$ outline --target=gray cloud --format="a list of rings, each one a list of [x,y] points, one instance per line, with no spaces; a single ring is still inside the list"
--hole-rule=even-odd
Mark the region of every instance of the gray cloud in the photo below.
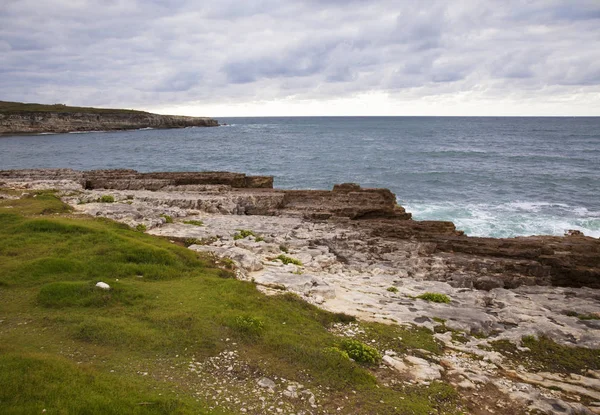
[[[331,0],[302,0],[241,2],[230,0],[198,2],[191,0],[83,0],[75,2],[68,0],[4,0],[0,6],[0,99],[109,106],[142,107],[199,102],[254,101],[284,98],[319,99],[347,97],[360,92],[379,91],[413,98],[476,91],[488,97],[513,98],[600,92],[600,6],[597,1],[550,0],[533,2],[469,0],[461,1],[431,0],[424,2],[396,0],[347,1]]]

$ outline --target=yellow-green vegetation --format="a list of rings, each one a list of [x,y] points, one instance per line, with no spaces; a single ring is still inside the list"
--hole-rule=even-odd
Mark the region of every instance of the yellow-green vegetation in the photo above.
[[[71,113],[76,113],[81,112],[85,113],[106,114],[117,114],[121,113],[132,114],[148,114],[147,112],[125,109],[111,109],[87,107],[74,107],[61,104],[55,104],[51,105],[32,103],[24,103],[16,102],[0,101],[0,113],[11,113],[34,112],[48,112]]]
[[[165,223],[173,223],[173,218],[170,216],[165,214],[161,214],[163,215],[159,215],[165,219]]]
[[[388,287],[387,290],[388,292],[392,292],[394,293],[398,292],[398,289],[396,287],[392,286],[390,287]]]
[[[139,232],[145,232],[147,229],[146,225],[142,224],[138,224],[137,226],[136,224],[135,230]]]
[[[283,377],[303,383],[306,387],[329,391],[318,402],[332,411],[341,403],[362,413],[441,414],[459,414],[460,403],[455,391],[448,385],[434,382],[429,386],[386,386],[376,380],[376,369],[348,360],[343,353],[332,353],[330,348],[342,347],[340,338],[328,330],[335,323],[347,323],[354,318],[321,310],[293,295],[267,296],[259,292],[253,283],[222,277],[222,269],[197,253],[163,239],[144,234],[109,220],[89,217],[72,218],[69,209],[50,193],[42,192],[14,200],[0,200],[0,413],[20,414],[41,413],[86,414],[193,414],[214,413],[196,392],[205,386],[204,379],[190,376],[188,366],[192,358],[201,361],[236,346],[241,359],[253,369],[247,376]],[[430,331],[363,323],[366,333],[383,345],[393,342],[399,351],[408,346],[427,350],[439,348]],[[93,287],[98,280],[108,283],[112,288],[106,291]],[[375,356],[369,349],[363,348],[363,355]]]
[[[114,203],[115,201],[114,197],[111,195],[102,195],[97,201],[100,203]]]
[[[374,364],[381,360],[381,356],[376,349],[357,340],[351,339],[344,339],[340,344],[339,349],[346,352],[349,357],[358,362]]]
[[[575,311],[570,310],[565,312],[565,315],[578,318],[580,320],[599,320],[600,316],[596,314],[584,313],[579,313]]]
[[[425,300],[430,302],[441,303],[449,303],[452,301],[451,300],[446,294],[427,292],[420,295],[416,296],[416,298]]]
[[[234,234],[233,238],[234,240],[238,240],[246,238],[250,236],[254,237],[255,241],[257,242],[264,241],[264,238],[255,234],[254,231],[241,229],[242,230],[238,230],[238,232]]]
[[[538,339],[533,336],[524,336],[521,341],[521,346],[529,348],[529,351],[523,349],[519,350],[515,345],[505,340],[496,341],[490,342],[493,349],[503,354],[516,364],[524,365],[528,370],[537,371],[542,371],[584,374],[588,369],[595,370],[600,370],[600,350],[561,345],[546,336],[540,336]]]
[[[188,221],[183,221],[184,224],[192,225],[197,226],[204,226],[204,225],[203,221],[199,220],[186,220]]]
[[[280,260],[283,264],[287,265],[288,264],[293,264],[298,266],[302,266],[302,262],[300,260],[281,254],[276,259]]]

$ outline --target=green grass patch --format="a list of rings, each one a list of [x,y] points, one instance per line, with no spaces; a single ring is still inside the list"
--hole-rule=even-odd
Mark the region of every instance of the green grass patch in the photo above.
[[[577,347],[572,347],[558,344],[551,339],[545,336],[541,336],[537,339],[533,336],[524,336],[521,341],[521,345],[528,348],[529,351],[520,350],[513,344],[506,340],[489,342],[493,349],[508,357],[512,361],[516,364],[521,364],[530,370],[535,371],[543,371],[567,373],[575,373],[582,374],[589,369],[594,370],[600,370],[600,350]]]
[[[596,314],[586,313],[579,313],[575,311],[571,310],[563,312],[568,316],[577,318],[580,320],[599,320],[600,316]]]
[[[4,208],[10,206],[10,207],[21,214],[28,215],[38,215],[61,214],[68,213],[72,211],[71,207],[63,203],[53,192],[47,191],[34,191],[25,193],[20,199],[14,199],[0,200],[0,207],[3,210],[8,210]]]
[[[441,303],[449,303],[452,301],[451,300],[447,295],[438,293],[427,292],[420,295],[416,296],[416,298],[425,300],[430,302]]]
[[[252,338],[260,336],[264,332],[265,328],[264,322],[261,319],[250,316],[238,316],[231,322],[230,327],[243,336]]]
[[[137,224],[135,228],[136,231],[139,232],[144,232],[148,229],[147,228],[145,224]]]
[[[96,287],[94,282],[56,282],[42,286],[38,295],[38,303],[45,307],[54,308],[77,307],[104,307],[117,304],[126,305],[131,305],[135,301],[143,297],[131,289],[131,287],[117,283],[113,283],[110,290],[106,290]]]
[[[300,260],[281,254],[276,259],[280,260],[283,264],[287,265],[289,264],[293,264],[298,266],[302,266],[302,262]]]
[[[236,240],[244,239],[250,236],[254,237],[254,238],[256,242],[264,241],[263,237],[256,234],[253,232],[254,231],[241,229],[242,230],[238,230],[238,232],[234,234],[233,239]]]
[[[186,220],[188,221],[183,221],[184,224],[192,225],[202,227],[200,226],[204,226],[204,225],[203,221],[199,220]]]
[[[36,413],[79,414],[187,414],[197,413],[206,414],[211,413],[190,399],[182,398],[162,388],[162,393],[157,391],[159,385],[146,381],[104,373],[91,367],[78,365],[66,359],[46,354],[23,354],[9,353],[0,355],[0,412],[7,414],[32,414]]]
[[[397,288],[392,286],[393,287],[388,287],[386,290],[389,292],[395,293],[399,291],[398,290]]]
[[[371,323],[362,323],[361,327],[366,333],[359,338],[364,341],[369,341],[376,338],[377,343],[382,350],[392,349],[397,351],[403,353],[418,349],[423,349],[435,354],[441,354],[443,349],[441,345],[433,336],[433,332],[427,328],[416,326],[400,326],[369,322]]]
[[[110,195],[103,195],[99,198],[98,198],[97,202],[102,203],[114,203],[115,201],[115,200],[114,196]]]
[[[165,219],[165,223],[173,223],[173,218],[171,216],[164,214],[160,215],[160,216]]]
[[[46,112],[71,113],[113,114],[148,114],[147,112],[130,109],[113,109],[101,108],[68,106],[63,104],[49,104],[26,103],[16,102],[0,101],[0,113],[7,114],[37,112],[45,113]]]

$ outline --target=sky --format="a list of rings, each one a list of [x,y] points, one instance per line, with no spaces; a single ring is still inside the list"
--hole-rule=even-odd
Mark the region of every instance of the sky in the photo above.
[[[0,0],[0,100],[143,109],[159,113],[204,116],[420,115],[476,116],[483,115],[600,115],[600,0],[438,0],[247,0]]]

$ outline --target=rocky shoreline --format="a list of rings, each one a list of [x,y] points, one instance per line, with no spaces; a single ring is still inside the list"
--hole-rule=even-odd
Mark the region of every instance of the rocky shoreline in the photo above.
[[[32,111],[21,111],[14,113],[4,113],[0,112],[0,134],[27,134],[52,133],[129,130],[148,128],[160,129],[194,127],[210,127],[219,126],[218,121],[207,117],[194,117],[163,115],[141,112],[103,112],[99,113],[89,112]]]
[[[185,245],[192,249],[232,262],[237,278],[254,281],[259,289],[270,294],[292,292],[323,309],[390,324],[414,325],[429,328],[446,348],[444,357],[436,360],[415,356],[398,357],[392,351],[384,357],[384,364],[420,383],[442,378],[454,384],[465,394],[483,394],[489,388],[528,409],[549,413],[600,413],[600,373],[591,371],[585,375],[528,371],[525,367],[512,365],[507,357],[495,349],[497,342],[509,342],[521,351],[524,336],[546,337],[562,345],[600,349],[600,240],[576,234],[563,237],[542,236],[499,239],[466,237],[449,222],[415,221],[396,201],[395,195],[386,189],[364,189],[355,184],[336,185],[331,191],[274,189],[272,177],[227,173],[141,173],[131,170],[74,171],[69,169],[0,171],[0,187],[19,189],[53,189],[79,213],[108,218]],[[423,300],[425,292],[440,295],[441,302]],[[342,327],[343,334],[351,337],[361,334],[349,327]]]

